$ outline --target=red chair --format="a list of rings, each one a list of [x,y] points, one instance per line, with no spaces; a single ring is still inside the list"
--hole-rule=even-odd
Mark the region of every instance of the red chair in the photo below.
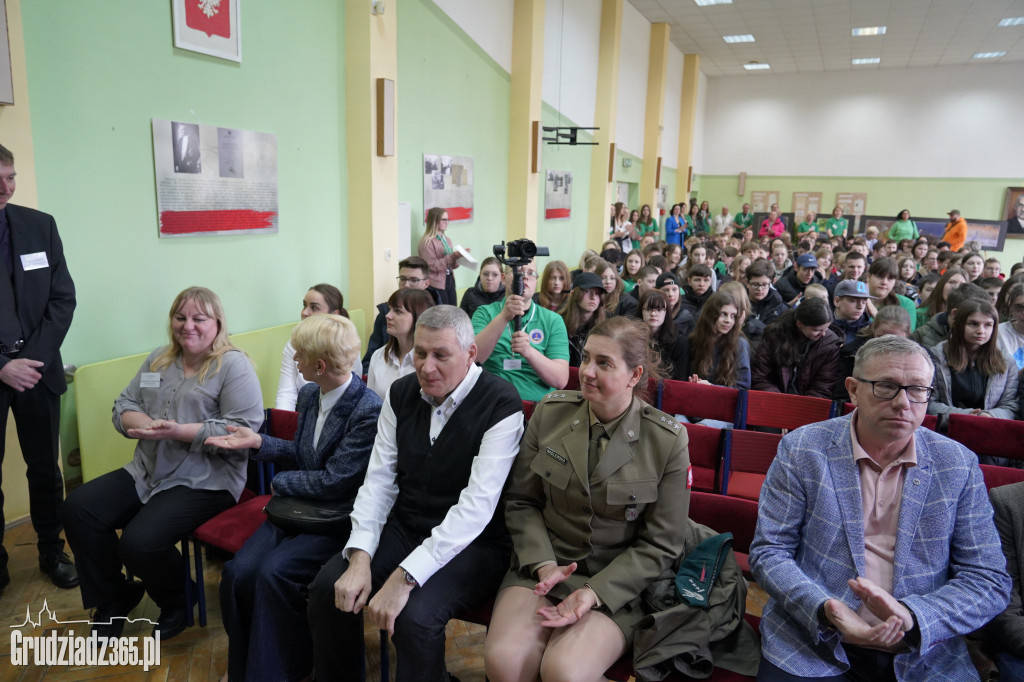
[[[757,501],[769,467],[776,455],[782,435],[733,429],[726,431],[722,481],[722,494]]]
[[[536,406],[536,402],[533,401],[523,400],[522,403],[524,415],[524,422],[528,422],[532,415]]]
[[[737,428],[741,428],[742,420],[740,393],[738,389],[673,380],[665,380],[659,388],[657,407],[670,415],[682,414],[691,419],[712,419],[734,423]]]
[[[925,415],[922,425],[923,427],[933,431],[937,431],[938,419],[936,415]],[[854,410],[855,406],[850,403],[843,403],[842,410],[842,416],[850,413]]]
[[[1020,469],[992,465],[980,464],[979,466],[982,472],[987,490],[997,487],[1024,481],[1024,470]]]
[[[195,600],[198,606],[200,627],[206,627],[206,609],[205,586],[203,575],[202,547],[211,546],[233,554],[238,552],[248,539],[266,519],[263,510],[270,498],[270,494],[265,494],[273,477],[273,466],[268,463],[249,462],[256,470],[255,476],[251,472],[238,504],[208,520],[193,531],[190,537],[183,538],[181,542],[185,569],[185,588],[186,604],[193,604],[193,579],[190,574],[189,545],[191,540],[195,576],[194,582],[197,593]],[[298,413],[267,408],[261,433],[288,440],[293,440],[297,426]],[[193,611],[189,609],[187,615],[187,625],[191,627],[195,623]]]
[[[948,437],[964,445],[980,456],[1000,457],[1017,460],[1024,459],[1024,421],[959,414],[949,414],[947,433]]]
[[[579,390],[580,386],[579,375],[579,371],[578,367],[573,367],[569,366],[569,378],[564,390]]]
[[[743,393],[744,427],[757,426],[791,430],[807,424],[829,419],[834,416],[834,406],[831,400],[807,396],[750,390]]]
[[[720,532],[731,532],[734,538],[733,549],[738,564],[746,577],[752,579],[749,563],[749,550],[754,536],[758,513],[758,503],[751,500],[696,491],[691,491],[688,517],[695,522],[706,526]]]
[[[723,430],[696,424],[685,423],[688,436],[688,448],[693,480],[691,487],[693,491],[700,491],[708,493],[720,493],[720,478],[719,469],[722,458],[722,442]]]

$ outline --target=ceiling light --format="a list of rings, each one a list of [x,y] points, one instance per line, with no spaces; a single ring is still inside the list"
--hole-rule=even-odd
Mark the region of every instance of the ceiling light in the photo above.
[[[733,0],[694,0],[698,6],[704,6],[726,4],[732,4]]]
[[[1006,55],[1006,51],[999,51],[995,52],[982,52],[974,54],[973,57],[975,59],[991,59],[998,58],[1002,57]]]
[[[852,59],[852,65],[859,65],[880,64],[880,58],[875,58],[862,58]]]
[[[876,26],[872,27],[864,27],[852,29],[852,36],[868,36],[881,35],[886,33],[886,26]]]
[[[1024,17],[1017,17],[1013,18],[1006,18],[999,21],[998,26],[1003,27],[1011,26],[1024,25]]]
[[[727,43],[744,43],[755,42],[754,36],[750,34],[743,34],[741,35],[731,35],[723,36],[723,40]]]
[[[760,63],[754,62],[752,63],[744,64],[744,68],[748,70],[763,70],[770,69],[770,65],[765,63]]]

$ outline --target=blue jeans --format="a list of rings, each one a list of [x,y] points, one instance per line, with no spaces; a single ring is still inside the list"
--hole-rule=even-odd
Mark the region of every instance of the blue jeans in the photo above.
[[[222,616],[229,637],[228,660],[228,676],[231,681],[265,680],[278,682],[303,679],[313,667],[312,643],[306,616],[308,585],[324,563],[344,547],[345,540],[325,536],[305,534],[292,535],[266,521],[224,567],[220,589]]]
[[[397,653],[396,682],[436,682],[444,678],[445,626],[452,617],[495,596],[500,582],[510,565],[510,544],[475,541],[465,548],[419,588],[413,590],[406,605],[396,619],[394,641]],[[314,663],[318,682],[333,680],[360,680],[363,663],[363,623],[361,614],[344,613],[335,607],[334,585],[348,567],[348,562],[340,552],[326,563],[310,586],[308,613],[314,648]],[[394,518],[384,525],[378,548],[371,561],[372,587],[375,593],[399,565],[425,538],[410,531]]]

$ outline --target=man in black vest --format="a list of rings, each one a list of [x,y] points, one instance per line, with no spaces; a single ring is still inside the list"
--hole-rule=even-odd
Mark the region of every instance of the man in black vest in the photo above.
[[[417,320],[413,349],[416,372],[394,382],[385,398],[369,467],[351,514],[352,529],[346,548],[327,563],[310,586],[308,613],[314,645],[316,680],[357,679],[363,657],[363,606],[371,622],[392,634],[398,655],[397,682],[412,680],[444,680],[445,625],[451,617],[494,595],[509,565],[510,545],[498,502],[523,432],[522,402],[513,385],[477,367],[473,325],[463,310],[446,304],[427,309]]]
[[[79,584],[77,572],[63,548],[62,529],[63,482],[58,463],[60,396],[67,390],[59,348],[69,328],[76,302],[74,287],[64,259],[62,246],[53,217],[35,210],[8,203],[15,190],[15,171],[13,154],[0,144],[0,463],[3,459],[8,410],[13,412],[27,469],[31,521],[37,534],[40,567],[58,587],[71,588]],[[10,582],[7,551],[0,544],[0,591]],[[0,541],[3,536],[4,520],[2,512],[3,496],[0,491]]]

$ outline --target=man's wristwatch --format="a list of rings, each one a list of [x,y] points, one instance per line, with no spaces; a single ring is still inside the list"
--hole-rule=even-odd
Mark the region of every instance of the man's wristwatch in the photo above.
[[[407,570],[403,569],[404,576],[404,580],[406,584],[416,588],[420,586],[416,579],[410,574]]]

